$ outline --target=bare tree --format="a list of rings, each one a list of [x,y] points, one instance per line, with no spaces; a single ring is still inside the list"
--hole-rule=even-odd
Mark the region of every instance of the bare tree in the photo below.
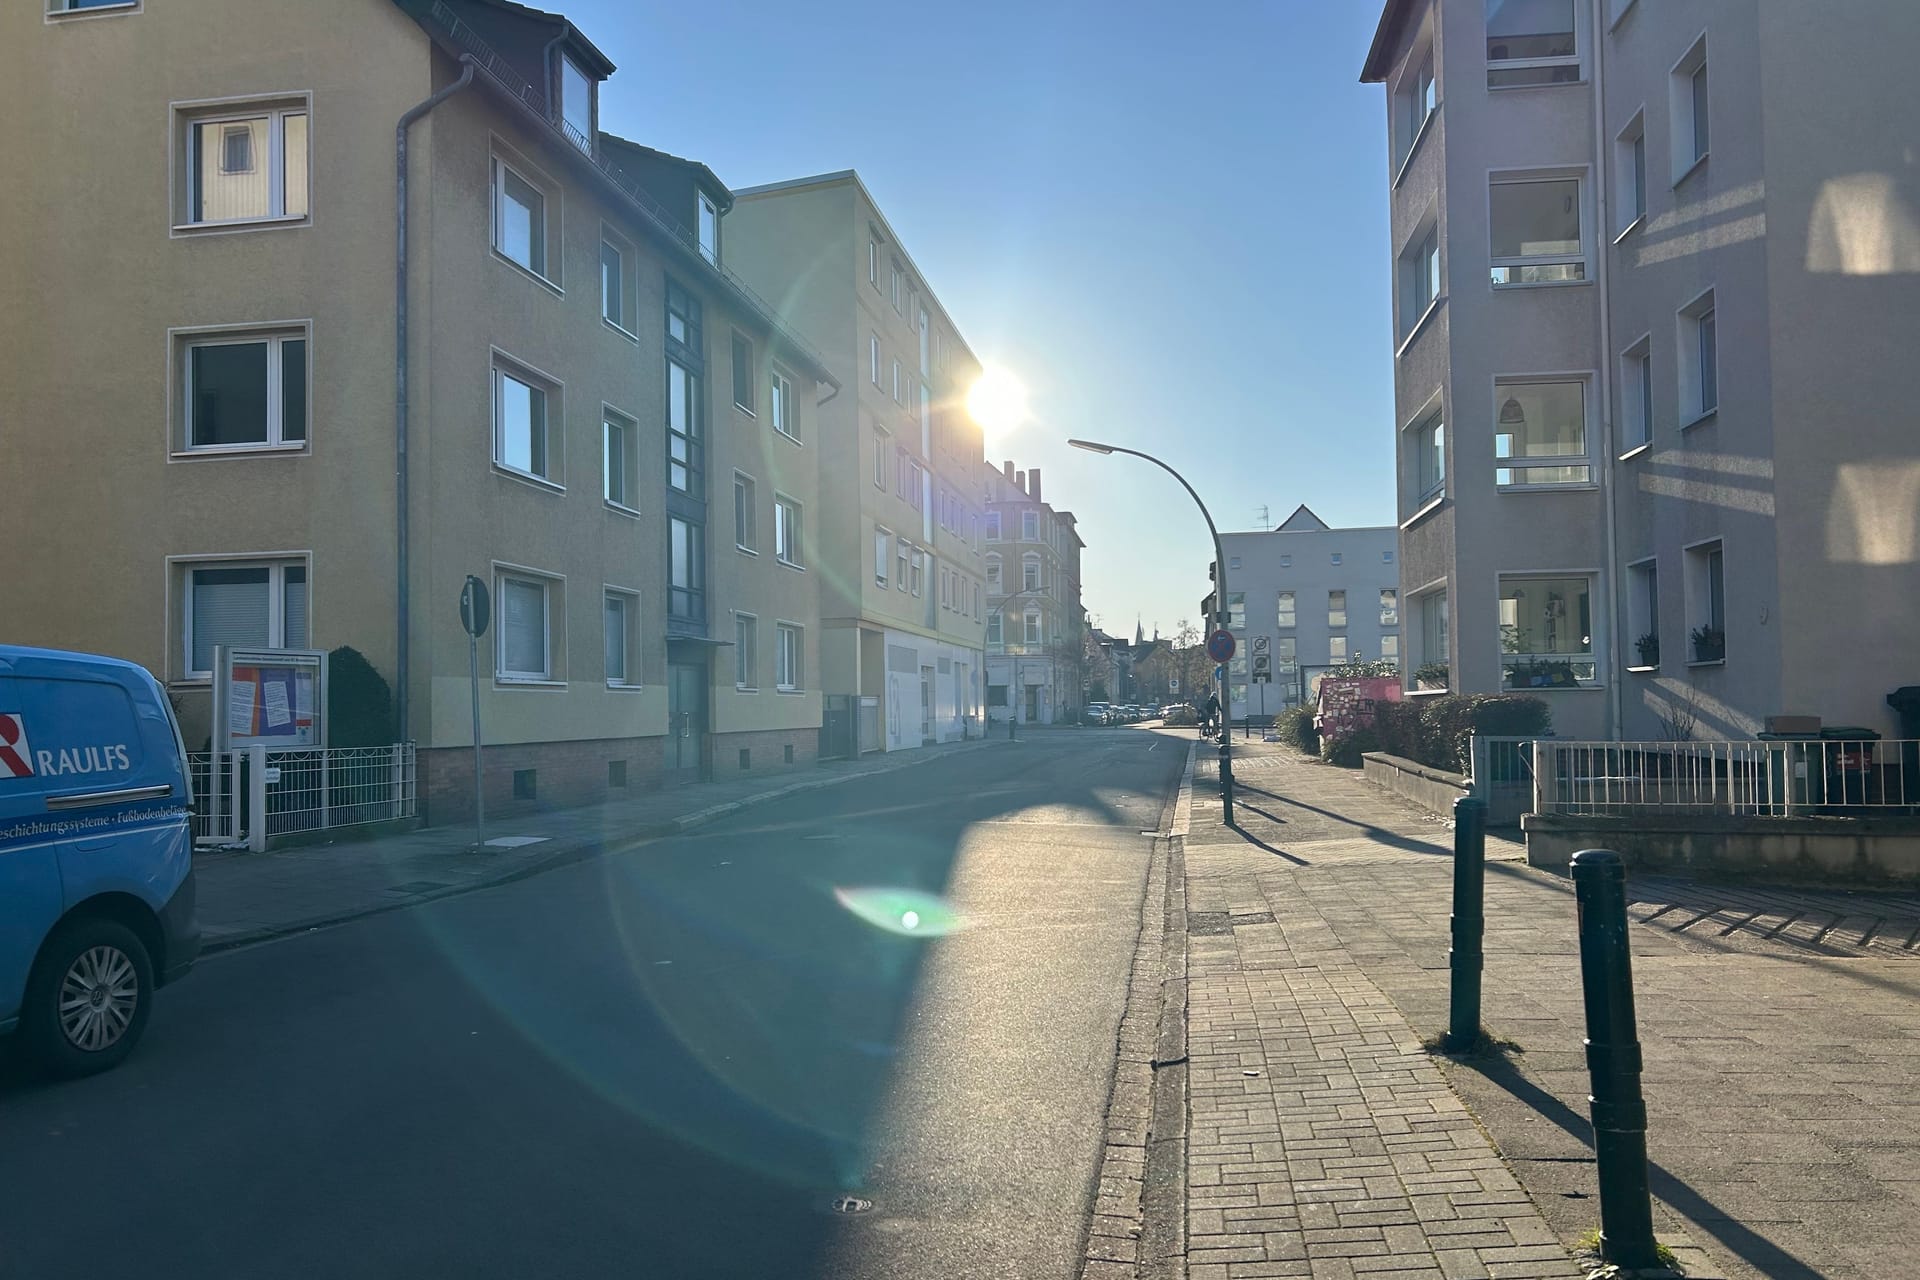
[[[1700,708],[1697,696],[1691,686],[1685,686],[1671,696],[1668,702],[1661,709],[1657,719],[1662,740],[1676,743],[1692,741],[1700,718]]]

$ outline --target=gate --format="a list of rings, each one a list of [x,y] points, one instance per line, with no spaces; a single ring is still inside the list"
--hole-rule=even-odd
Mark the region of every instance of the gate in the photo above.
[[[1489,826],[1518,827],[1521,816],[1532,811],[1534,800],[1533,767],[1533,744],[1540,736],[1493,736],[1474,734],[1471,740],[1471,775],[1475,796],[1486,802]]]

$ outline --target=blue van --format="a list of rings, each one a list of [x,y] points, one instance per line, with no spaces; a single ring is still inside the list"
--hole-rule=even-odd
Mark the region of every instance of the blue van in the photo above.
[[[0,645],[0,1032],[17,1031],[37,1060],[58,1075],[83,1075],[113,1066],[128,1054],[144,1029],[155,989],[187,972],[198,951],[190,821],[191,786],[181,734],[161,685],[142,667],[110,657]]]

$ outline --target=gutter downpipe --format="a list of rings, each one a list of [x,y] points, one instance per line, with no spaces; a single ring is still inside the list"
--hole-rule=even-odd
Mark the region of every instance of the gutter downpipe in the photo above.
[[[1632,638],[1624,636],[1617,543],[1615,422],[1612,391],[1613,362],[1610,295],[1611,245],[1605,128],[1603,5],[1590,4],[1593,34],[1593,122],[1597,233],[1596,238],[1600,365],[1599,376],[1602,446],[1605,561],[1612,659],[1607,702],[1607,738],[1618,740],[1623,721],[1625,651]]]
[[[396,124],[396,341],[395,440],[396,458],[396,718],[399,740],[409,739],[410,634],[408,317],[409,313],[408,260],[408,132],[411,125],[448,98],[472,84],[475,63],[470,55],[461,55],[461,76],[404,113]]]

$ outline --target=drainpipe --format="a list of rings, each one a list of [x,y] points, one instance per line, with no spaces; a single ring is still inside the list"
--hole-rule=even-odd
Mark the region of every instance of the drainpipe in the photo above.
[[[1589,5],[1593,35],[1593,123],[1597,234],[1596,241],[1600,366],[1598,381],[1602,442],[1600,465],[1605,549],[1604,570],[1606,580],[1612,663],[1609,672],[1609,688],[1606,706],[1608,739],[1618,739],[1623,723],[1625,652],[1632,639],[1624,635],[1619,577],[1615,491],[1616,445],[1612,384],[1615,367],[1612,352],[1610,289],[1611,247],[1605,127],[1603,5]]]
[[[403,742],[409,739],[410,623],[408,393],[408,132],[411,125],[445,100],[471,84],[475,72],[472,57],[463,54],[460,77],[405,112],[396,124],[396,339],[395,445],[396,453],[396,716],[398,737]]]

